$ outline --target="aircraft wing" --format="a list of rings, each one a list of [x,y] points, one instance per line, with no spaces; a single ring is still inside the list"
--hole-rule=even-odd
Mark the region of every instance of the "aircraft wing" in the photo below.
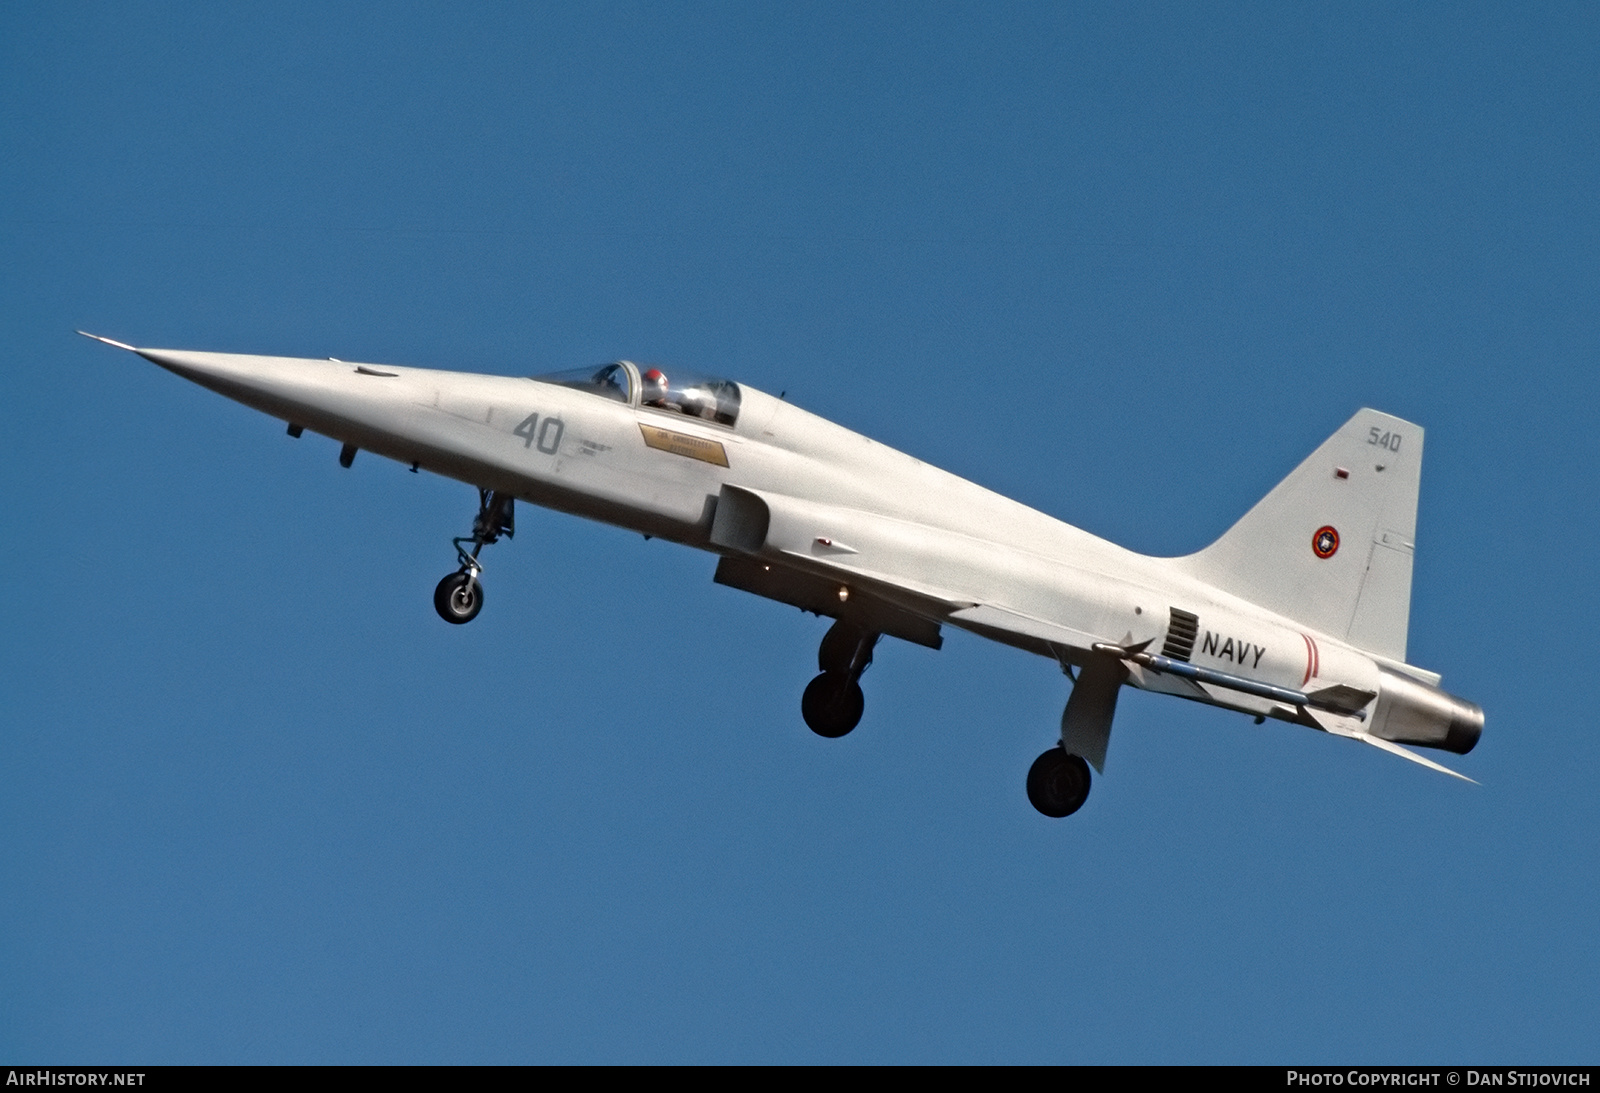
[[[826,615],[849,618],[882,632],[938,648],[937,628],[945,622],[1058,660],[1068,648],[1086,656],[1104,638],[998,604],[987,592],[1016,585],[1016,570],[1046,563],[952,531],[870,513],[726,484],[719,496],[710,540],[726,552],[717,572],[717,581]]]
[[[865,629],[936,649],[942,647],[941,619],[948,611],[938,602],[883,582],[866,579],[857,574],[832,574],[813,567],[803,567],[772,560],[725,554],[717,564],[715,582],[800,608],[814,614],[847,620]]]
[[[950,622],[987,637],[1013,645],[1038,646],[1036,651],[1059,656],[1056,650],[1062,647],[1088,652],[1105,639],[1076,629],[1032,617],[1010,609],[989,604],[978,604],[953,610],[948,617]]]

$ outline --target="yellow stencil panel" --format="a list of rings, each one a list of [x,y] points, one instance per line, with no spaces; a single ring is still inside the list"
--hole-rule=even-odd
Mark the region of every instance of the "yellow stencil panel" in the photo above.
[[[649,447],[724,467],[730,466],[722,443],[640,423],[640,427],[645,443]]]

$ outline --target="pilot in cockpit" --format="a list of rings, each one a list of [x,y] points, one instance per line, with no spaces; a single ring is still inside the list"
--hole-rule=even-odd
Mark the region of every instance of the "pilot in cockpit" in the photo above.
[[[691,417],[717,421],[718,404],[715,396],[701,384],[674,389],[666,375],[658,369],[650,368],[641,374],[641,405],[648,407],[671,411]]]
[[[642,384],[641,405],[662,409],[677,409],[669,399],[669,380],[659,369],[652,368],[642,373]]]

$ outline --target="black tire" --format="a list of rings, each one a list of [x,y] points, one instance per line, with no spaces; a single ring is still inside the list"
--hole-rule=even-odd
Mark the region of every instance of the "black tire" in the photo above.
[[[864,695],[858,682],[840,673],[825,672],[816,677],[807,685],[802,698],[802,715],[809,728],[817,734],[826,738],[838,738],[847,734],[858,725],[864,710]]]
[[[472,621],[482,609],[484,597],[481,584],[466,573],[459,571],[448,575],[439,582],[434,595],[434,605],[439,616],[447,622],[459,625]]]
[[[1027,794],[1032,805],[1043,815],[1053,818],[1063,818],[1076,812],[1085,802],[1091,787],[1090,767],[1082,757],[1067,753],[1059,745],[1040,755],[1031,766],[1027,779]]]

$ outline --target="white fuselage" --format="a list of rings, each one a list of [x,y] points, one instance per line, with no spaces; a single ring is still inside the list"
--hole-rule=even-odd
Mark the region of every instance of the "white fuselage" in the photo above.
[[[641,405],[537,380],[345,362],[140,349],[148,359],[231,398],[346,443],[523,500],[726,555],[739,554],[838,582],[842,597],[857,589],[938,624],[952,624],[1070,663],[1083,661],[1096,641],[1161,649],[1176,607],[1200,619],[1189,657],[1194,664],[1294,690],[1334,683],[1376,693],[1379,669],[1373,657],[1194,579],[1171,561],[1134,553],[746,386],[737,422],[731,427]],[[1129,683],[1260,715],[1286,716],[1271,700],[1133,668]],[[764,505],[761,527],[736,526],[729,494]]]

